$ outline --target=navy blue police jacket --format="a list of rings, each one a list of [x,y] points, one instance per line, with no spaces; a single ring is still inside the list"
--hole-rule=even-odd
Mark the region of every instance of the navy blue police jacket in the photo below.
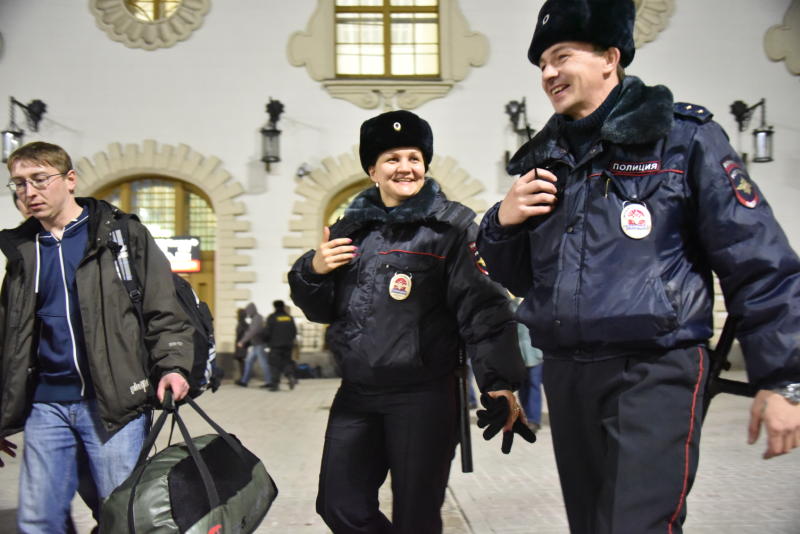
[[[509,174],[522,174],[534,168],[549,168],[558,178],[558,202],[554,211],[512,227],[500,227],[497,217],[498,203],[484,216],[476,244],[493,278],[524,299],[516,317],[530,328],[532,338],[548,357],[591,360],[706,343],[712,335],[713,270],[718,276],[728,312],[736,319],[750,382],[762,388],[800,381],[800,263],[758,187],[749,179],[744,165],[728,141],[727,135],[704,107],[674,102],[666,86],[646,86],[637,77],[625,77],[620,95],[602,127],[600,137],[580,162],[572,159],[560,134],[563,116],[554,115],[544,128],[510,160]],[[639,216],[649,211],[650,225],[621,216],[630,205]]]
[[[311,266],[314,250],[309,251],[297,260],[289,274],[292,299],[310,321],[330,324],[326,338],[339,366],[344,380],[369,386],[388,387],[422,384],[452,374],[457,365],[461,345],[472,362],[473,370],[481,390],[516,389],[524,378],[525,370],[519,349],[510,301],[505,291],[488,277],[473,244],[478,226],[473,222],[475,213],[461,204],[447,200],[434,180],[428,177],[419,193],[389,211],[384,207],[377,189],[372,187],[359,194],[339,221],[331,227],[331,238],[350,237],[358,248],[358,256],[348,264],[324,275],[315,274]]]

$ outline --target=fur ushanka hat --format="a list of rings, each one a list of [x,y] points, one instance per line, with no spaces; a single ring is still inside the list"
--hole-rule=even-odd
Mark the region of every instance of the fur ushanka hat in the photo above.
[[[369,167],[373,166],[381,153],[392,148],[403,147],[418,147],[422,153],[426,172],[430,164],[433,153],[433,137],[429,123],[410,111],[399,110],[384,113],[369,119],[361,125],[359,153],[361,164],[365,172],[369,173]]]
[[[528,52],[528,58],[537,67],[542,53],[556,43],[568,41],[586,42],[606,47],[617,47],[621,53],[620,63],[624,68],[632,62],[635,52],[633,34],[636,11],[633,0],[547,0],[539,12],[537,23]]]

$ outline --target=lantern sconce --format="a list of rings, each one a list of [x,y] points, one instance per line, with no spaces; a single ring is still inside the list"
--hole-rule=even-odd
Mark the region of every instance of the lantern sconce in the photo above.
[[[284,106],[279,100],[274,100],[270,97],[266,107],[266,111],[269,116],[269,121],[266,127],[260,130],[262,137],[262,156],[261,161],[265,163],[267,172],[269,172],[272,163],[276,163],[280,161],[280,137],[281,131],[277,129],[277,124],[284,110]]]
[[[9,113],[10,119],[9,126],[2,133],[2,162],[5,163],[12,152],[22,145],[25,132],[16,124],[15,117],[15,106],[20,107],[24,112],[27,120],[28,126],[34,132],[38,131],[39,124],[47,108],[46,104],[40,100],[32,100],[29,104],[25,105],[11,96]]]
[[[754,112],[756,108],[761,107],[761,125],[753,130],[754,146],[754,156],[752,161],[759,163],[773,161],[773,126],[766,126],[765,111],[766,106],[764,97],[758,102],[751,106],[739,100],[732,103],[730,107],[731,112],[734,116],[738,125],[738,129],[741,133],[747,128]],[[747,163],[747,154],[743,153],[742,158],[745,164]]]
[[[508,116],[510,121],[512,130],[516,135],[516,144],[515,151],[531,139],[535,131],[531,128],[527,118],[526,102],[524,96],[520,101],[514,100],[508,102],[505,106],[505,112]],[[505,159],[507,165],[510,158],[510,152],[506,150]]]

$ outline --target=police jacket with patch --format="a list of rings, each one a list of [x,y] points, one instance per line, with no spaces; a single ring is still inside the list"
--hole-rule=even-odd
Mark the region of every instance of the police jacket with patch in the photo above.
[[[148,377],[159,378],[165,371],[178,370],[187,375],[193,361],[192,331],[175,295],[169,263],[143,225],[132,219],[129,223],[129,259],[135,261],[143,293],[142,307],[147,326],[143,341],[149,353],[149,369],[144,369],[140,328],[133,304],[116,271],[113,241],[109,243],[109,229],[122,212],[108,203],[90,198],[77,198],[78,203],[89,210],[88,245],[74,275],[90,376],[105,429],[113,433],[148,408],[152,387]],[[37,374],[37,332],[35,287],[36,271],[36,234],[43,228],[35,218],[30,218],[18,227],[0,232],[0,247],[7,258],[5,278],[0,293],[0,437],[21,431],[29,411]]]
[[[463,341],[481,390],[511,389],[518,386],[525,372],[519,351],[510,303],[503,290],[487,277],[473,245],[476,228],[473,212],[460,204],[446,200],[437,183],[429,177],[419,193],[390,211],[383,206],[378,189],[371,188],[361,193],[331,229],[331,238],[350,236],[358,249],[358,256],[349,264],[324,275],[314,273],[311,266],[314,251],[309,251],[295,263],[289,275],[292,298],[311,321],[330,324],[327,339],[346,381],[375,386],[401,386],[423,383],[452,373],[457,365],[459,346]]]
[[[800,381],[800,263],[758,188],[752,182],[723,130],[703,107],[673,102],[671,93],[663,86],[646,87],[637,77],[625,77],[619,99],[601,128],[600,137],[580,162],[573,159],[559,133],[562,117],[556,115],[509,163],[509,174],[522,174],[536,167],[549,169],[558,177],[559,201],[554,211],[514,227],[500,227],[497,218],[498,203],[483,218],[477,243],[493,278],[518,295],[526,296],[516,316],[530,328],[532,337],[548,356],[593,359],[705,343],[712,335],[712,270],[718,275],[728,311],[738,320],[738,332],[751,382],[761,387]],[[621,216],[627,206],[640,208]]]

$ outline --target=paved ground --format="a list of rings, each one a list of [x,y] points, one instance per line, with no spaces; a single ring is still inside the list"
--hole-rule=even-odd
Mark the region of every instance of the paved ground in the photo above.
[[[323,433],[331,400],[338,384],[334,379],[303,380],[295,390],[272,393],[257,387],[242,388],[226,384],[216,393],[203,395],[199,402],[223,427],[235,434],[262,459],[278,485],[280,494],[257,533],[320,534],[329,532],[313,509]],[[800,534],[800,452],[767,461],[762,460],[763,440],[753,447],[745,445],[745,427],[749,403],[747,399],[721,396],[716,399],[704,428],[701,462],[697,481],[688,501],[689,517],[684,529],[687,534]],[[446,534],[487,534],[494,533],[567,534],[567,529],[553,457],[549,430],[546,425],[539,433],[539,441],[533,446],[518,440],[509,456],[500,454],[498,441],[484,442],[473,426],[474,474],[462,474],[458,457],[454,463],[444,511]],[[19,460],[12,460],[0,473],[0,533],[13,533]],[[91,523],[89,512],[76,500],[74,514],[82,534],[89,531]],[[190,429],[197,434],[210,432],[202,421],[189,414]],[[390,509],[391,493],[382,489],[381,500],[384,509]]]

